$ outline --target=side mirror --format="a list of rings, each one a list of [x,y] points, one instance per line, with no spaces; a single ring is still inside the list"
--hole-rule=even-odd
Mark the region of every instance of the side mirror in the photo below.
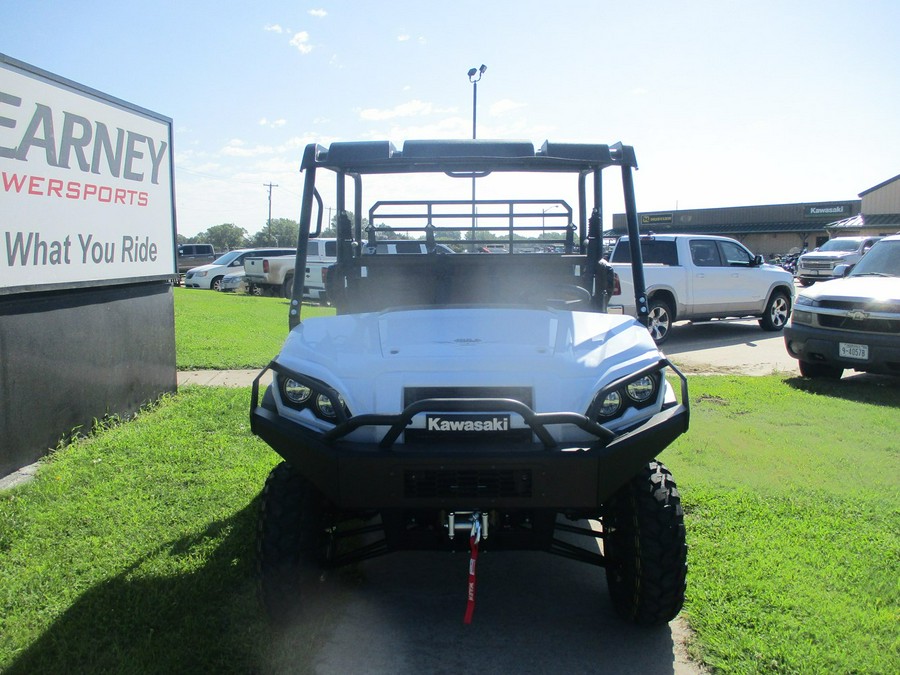
[[[764,259],[762,255],[760,254],[756,254],[753,259],[753,263],[752,263],[754,267],[758,267],[764,264]]]
[[[853,266],[848,264],[839,264],[834,267],[833,272],[833,277],[846,277],[849,273],[852,270]]]

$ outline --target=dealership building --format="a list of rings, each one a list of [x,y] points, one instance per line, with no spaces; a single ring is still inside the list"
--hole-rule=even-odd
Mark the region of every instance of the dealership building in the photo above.
[[[856,200],[647,212],[638,213],[639,224],[642,232],[664,234],[678,233],[720,235],[737,239],[755,253],[762,253],[767,259],[807,248],[811,250],[835,236],[882,235],[900,233],[900,174],[859,194],[860,199]],[[613,229],[606,235],[619,236],[626,234],[625,214],[613,214]]]

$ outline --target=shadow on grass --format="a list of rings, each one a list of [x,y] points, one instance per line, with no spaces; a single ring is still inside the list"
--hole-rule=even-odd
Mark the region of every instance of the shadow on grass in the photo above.
[[[103,581],[82,594],[39,638],[16,658],[7,673],[161,673],[254,672],[260,633],[264,626],[257,607],[253,574],[253,546],[258,498],[228,519],[211,523],[203,532],[162,545],[118,575]],[[172,569],[172,558],[178,558],[179,567],[198,565],[196,571],[168,576],[154,576],[154,568]]]
[[[230,518],[212,523],[202,532],[161,545],[126,570],[86,591],[31,645],[17,657],[6,673],[17,675],[36,673],[440,673],[463,672],[477,666],[482,672],[609,672],[666,675],[676,672],[674,634],[670,625],[644,630],[621,622],[611,610],[602,570],[541,552],[486,553],[479,561],[478,604],[472,626],[463,625],[468,555],[427,552],[397,553],[329,574],[322,584],[305,592],[301,618],[291,625],[272,626],[264,620],[256,602],[253,555],[258,498]],[[167,576],[154,575],[154,568],[189,567],[196,560],[195,570]]]
[[[784,380],[787,385],[804,392],[868,404],[889,407],[900,407],[900,378],[883,375],[865,374],[849,374],[839,380],[791,377]]]

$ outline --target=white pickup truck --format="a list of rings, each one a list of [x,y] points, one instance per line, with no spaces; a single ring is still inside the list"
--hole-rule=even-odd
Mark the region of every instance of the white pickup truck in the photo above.
[[[667,235],[647,235],[641,237],[641,253],[643,258],[647,303],[648,326],[656,343],[661,344],[667,339],[673,322],[681,320],[705,321],[710,319],[758,317],[760,325],[766,331],[781,331],[789,319],[794,295],[793,275],[778,267],[765,264],[761,256],[753,254],[737,241],[725,237],[687,234]],[[609,312],[639,316],[634,301],[629,239],[623,236],[615,246],[609,259],[617,277],[616,289],[609,301]]]
[[[245,279],[248,284],[260,288],[264,293],[289,298],[292,294],[296,257],[294,254],[285,256],[248,258],[244,260]],[[309,240],[304,289],[304,297],[322,302],[326,300],[325,283],[325,269],[336,261],[336,240],[332,238],[317,238]]]

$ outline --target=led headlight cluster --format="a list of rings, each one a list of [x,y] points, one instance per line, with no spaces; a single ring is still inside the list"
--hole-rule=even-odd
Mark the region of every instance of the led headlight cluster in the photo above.
[[[310,409],[316,417],[329,422],[334,422],[338,420],[338,412],[334,407],[338,404],[343,410],[343,417],[349,417],[350,413],[343,399],[327,385],[311,379],[301,381],[290,377],[282,376],[279,379],[279,386],[282,402],[289,407],[299,410]]]
[[[633,379],[615,388],[602,390],[595,399],[591,408],[591,416],[601,423],[614,419],[622,415],[628,407],[639,408],[646,407],[657,401],[660,383],[660,374],[652,373]]]

